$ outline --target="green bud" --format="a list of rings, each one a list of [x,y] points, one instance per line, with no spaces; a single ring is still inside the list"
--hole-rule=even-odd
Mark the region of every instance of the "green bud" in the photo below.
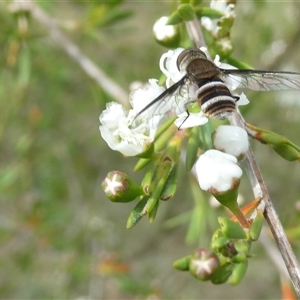
[[[232,274],[233,264],[227,263],[226,263],[223,265],[215,271],[215,273],[211,276],[210,281],[214,284],[222,284],[227,281],[231,274]]]
[[[173,263],[173,267],[178,270],[183,271],[187,271],[189,270],[189,266],[191,258],[191,255],[187,256],[181,258],[177,260]]]
[[[244,253],[239,253],[237,254],[230,260],[234,263],[239,263],[243,262],[248,259],[248,256]]]
[[[106,194],[107,197],[113,202],[117,202],[124,203],[133,201],[137,197],[143,195],[143,189],[132,180],[127,174],[117,171],[112,171],[107,174],[107,177],[103,181],[101,185],[102,188]]]
[[[190,21],[194,19],[195,19],[196,16],[193,7],[189,4],[180,4],[178,8],[178,12],[183,21]]]
[[[153,27],[153,34],[156,41],[161,45],[168,48],[176,48],[179,46],[181,38],[180,30],[178,26],[176,25],[172,25],[166,24],[168,19],[167,17],[161,17],[160,19],[156,21]]]
[[[273,148],[280,156],[289,161],[293,161],[297,160],[300,161],[300,154],[299,150],[294,147],[288,143],[282,143],[284,144],[272,146],[274,147]]]
[[[238,240],[240,241],[235,241],[234,246],[235,244],[235,249],[237,252],[237,254],[232,258],[232,262],[236,263],[240,263],[248,259],[249,256],[250,258],[250,250],[251,242],[247,240]]]
[[[235,264],[233,269],[232,274],[229,278],[229,283],[232,285],[236,285],[241,281],[245,274],[248,266],[248,260],[246,260],[237,264]]]
[[[189,266],[189,270],[192,275],[198,279],[202,281],[204,281],[209,280],[212,275],[220,266],[220,264],[218,256],[213,252],[209,249],[204,249],[198,248],[191,256],[191,258]]]
[[[300,161],[300,148],[285,137],[276,133],[259,128],[247,123],[247,128],[249,128],[251,132],[251,135],[256,139],[262,143],[268,144],[269,145],[281,156],[285,159],[289,161],[293,161],[298,160]]]
[[[219,237],[213,240],[212,239],[211,246],[211,247],[214,251],[218,252],[228,244],[229,240],[229,239],[223,236],[221,237]]]
[[[257,214],[253,221],[252,222],[251,226],[250,224],[250,229],[249,234],[252,240],[254,241],[258,240],[258,239],[260,235],[264,219],[263,212],[262,210],[258,209],[257,210]]]
[[[223,217],[219,217],[218,220],[219,223],[221,228],[222,233],[228,238],[231,239],[244,239],[247,237],[245,232],[243,228],[241,227],[239,223],[234,222],[229,219]]]

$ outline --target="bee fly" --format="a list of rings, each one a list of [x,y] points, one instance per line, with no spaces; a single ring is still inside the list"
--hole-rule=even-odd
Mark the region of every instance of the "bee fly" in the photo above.
[[[247,88],[252,90],[261,91],[284,90],[291,89],[300,90],[300,73],[292,72],[242,69],[223,69],[216,66],[214,62],[210,61],[207,57],[204,52],[198,49],[187,49],[180,53],[177,59],[177,66],[180,71],[186,73],[181,79],[166,90],[142,109],[137,115],[137,118],[150,108],[154,111],[154,114],[158,115],[168,112],[164,108],[167,104],[174,108],[173,103],[168,103],[175,100],[173,95],[183,87],[187,87],[191,85],[196,86],[196,98],[188,100],[183,104],[189,116],[187,106],[191,103],[197,101],[202,110],[207,117],[222,119],[229,116],[236,108],[236,103],[240,98],[232,94],[228,87],[243,88]]]

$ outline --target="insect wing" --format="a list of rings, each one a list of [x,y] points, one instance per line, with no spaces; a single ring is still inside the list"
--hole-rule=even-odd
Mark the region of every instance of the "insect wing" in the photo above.
[[[176,98],[177,94],[184,85],[187,77],[185,75],[183,78],[173,85],[167,89],[162,93],[143,108],[142,110],[138,112],[137,117],[140,118],[144,118],[149,119],[156,115],[162,115],[172,111],[175,111],[177,107]]]
[[[300,90],[300,73],[292,72],[271,71],[257,70],[230,69],[220,69],[221,73],[221,77],[224,82],[230,87],[237,88],[245,88],[257,91],[265,91],[288,90]]]

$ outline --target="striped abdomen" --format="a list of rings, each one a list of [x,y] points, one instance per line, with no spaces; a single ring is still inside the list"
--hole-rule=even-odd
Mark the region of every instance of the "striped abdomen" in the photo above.
[[[205,81],[198,84],[199,88],[197,92],[198,103],[200,104],[202,110],[208,117],[217,118],[221,119],[229,116],[236,108],[236,102],[238,98],[233,96],[227,87],[221,79],[217,78],[213,78],[208,81]]]

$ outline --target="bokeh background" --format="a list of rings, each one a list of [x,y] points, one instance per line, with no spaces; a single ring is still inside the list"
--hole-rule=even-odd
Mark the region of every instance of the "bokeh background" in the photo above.
[[[189,221],[181,224],[169,221],[194,209],[189,176],[182,167],[176,198],[161,205],[156,221],[150,225],[146,219],[130,230],[125,229],[126,220],[134,204],[109,203],[99,185],[109,171],[117,169],[129,174],[139,182],[143,174],[134,174],[132,169],[137,160],[133,158],[124,158],[121,154],[111,151],[99,134],[99,116],[108,101],[113,101],[49,35],[49,30],[30,16],[13,13],[8,1],[1,1],[0,6],[0,250],[0,299],[229,299],[280,299],[280,280],[276,268],[259,242],[255,243],[247,274],[240,285],[236,287],[199,282],[187,274],[172,269],[172,261],[190,253],[198,245],[185,243]],[[107,16],[112,7],[105,1],[36,1],[35,4],[57,23],[66,36],[109,77],[128,92],[132,81],[146,81],[160,76],[158,61],[165,49],[154,41],[152,34],[153,22],[163,15],[169,15],[175,6],[172,1],[124,1],[113,8],[115,13],[125,17],[117,22],[109,22]],[[300,71],[300,6],[298,1],[237,1],[235,24],[232,31],[232,40],[235,48],[233,56],[259,69],[272,69]],[[253,148],[276,208],[286,229],[296,229],[300,219],[296,204],[300,199],[300,168],[297,162],[292,163],[285,161],[266,146],[252,142]],[[300,92],[258,93],[248,92],[252,104],[242,110],[247,121],[261,127],[278,132],[299,143],[300,109]],[[245,201],[250,201],[253,197],[245,175],[242,186]],[[205,247],[214,228],[207,226],[199,239]],[[296,230],[290,237],[297,256],[300,257]]]

